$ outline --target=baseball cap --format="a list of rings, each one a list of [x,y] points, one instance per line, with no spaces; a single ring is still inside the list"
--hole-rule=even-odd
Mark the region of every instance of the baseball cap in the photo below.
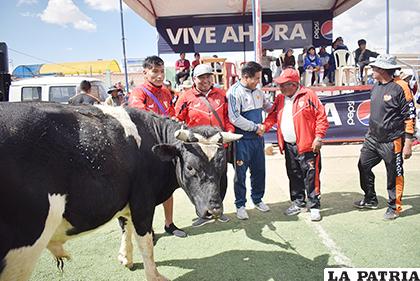
[[[196,77],[206,74],[213,74],[213,70],[211,66],[207,64],[200,64],[195,67],[193,72],[193,76]]]
[[[281,74],[281,75],[275,78],[274,81],[278,84],[282,84],[288,82],[295,82],[299,83],[300,81],[300,77],[299,73],[296,69],[290,68],[286,68]]]

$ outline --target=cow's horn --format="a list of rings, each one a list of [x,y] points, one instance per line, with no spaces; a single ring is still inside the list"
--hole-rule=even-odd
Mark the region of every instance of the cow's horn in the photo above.
[[[227,132],[222,132],[219,134],[221,134],[223,139],[223,143],[227,143],[238,140],[244,136],[242,134],[238,134]]]
[[[182,129],[178,129],[180,130],[175,131],[174,135],[176,139],[183,141],[188,141],[190,133],[188,130]]]

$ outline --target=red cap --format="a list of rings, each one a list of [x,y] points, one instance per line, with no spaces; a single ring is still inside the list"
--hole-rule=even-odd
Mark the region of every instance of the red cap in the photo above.
[[[288,82],[295,82],[300,83],[300,77],[299,73],[296,69],[290,68],[286,68],[286,69],[282,71],[281,75],[275,78],[274,81],[278,84],[282,84]]]

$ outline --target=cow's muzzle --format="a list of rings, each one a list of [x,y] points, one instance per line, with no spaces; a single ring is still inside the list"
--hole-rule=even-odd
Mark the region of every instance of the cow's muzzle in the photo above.
[[[221,202],[216,200],[211,200],[210,203],[209,210],[208,208],[208,213],[212,215],[213,217],[217,218],[222,214],[223,210],[223,208]]]
[[[209,214],[210,214],[215,218],[217,218],[221,216],[222,212],[222,208],[213,208],[208,210]]]

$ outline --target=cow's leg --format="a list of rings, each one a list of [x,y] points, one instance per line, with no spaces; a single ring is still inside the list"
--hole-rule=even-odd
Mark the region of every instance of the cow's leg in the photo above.
[[[57,263],[57,268],[61,270],[62,272],[64,265],[64,259],[70,260],[71,258],[68,252],[64,250],[63,245],[64,243],[60,241],[50,241],[47,246],[47,249],[55,256]]]
[[[146,276],[146,281],[168,281],[170,280],[158,273],[154,259],[153,248],[154,247],[153,242],[152,231],[145,233],[145,235],[141,236],[136,233],[135,236],[139,246],[142,255]]]
[[[53,194],[55,195],[48,195],[49,205],[49,209],[44,228],[41,234],[34,244],[32,245],[10,250],[4,258],[5,266],[0,276],[0,281],[7,281],[11,280],[16,281],[25,281],[29,279],[38,259],[42,252],[46,247],[62,220],[66,201],[64,196]]]
[[[146,281],[166,281],[170,280],[158,273],[154,259],[153,249],[154,245],[153,243],[152,226],[154,213],[155,205],[153,201],[149,201],[147,206],[144,201],[140,205],[138,201],[134,200],[139,194],[134,194],[130,203],[130,208],[132,220],[134,227],[135,231],[134,235],[140,249],[142,255],[146,277]],[[149,197],[143,193],[140,197],[147,198],[151,198],[151,194]]]
[[[131,218],[129,218],[121,216],[118,219],[122,232],[122,236],[120,248],[118,258],[121,264],[128,268],[132,268],[133,264],[133,248],[132,239],[133,227],[132,223]]]

